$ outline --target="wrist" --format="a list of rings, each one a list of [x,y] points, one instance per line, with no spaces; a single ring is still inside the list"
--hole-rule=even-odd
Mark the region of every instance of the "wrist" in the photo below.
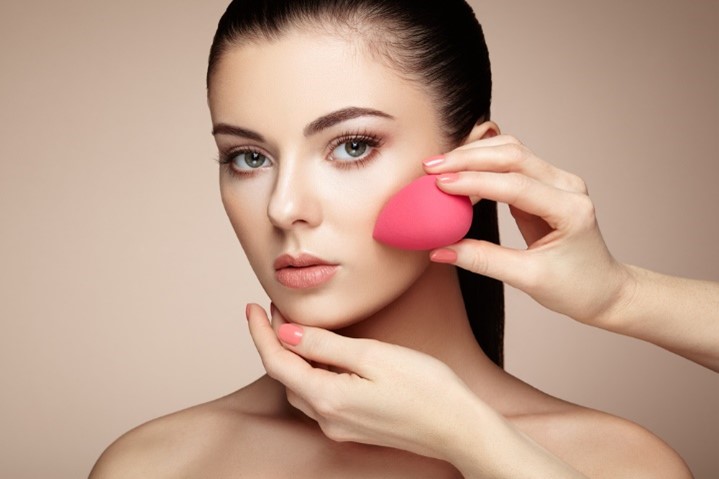
[[[463,413],[456,416],[457,421],[449,428],[445,428],[446,434],[442,439],[439,454],[442,459],[452,464],[461,472],[463,477],[468,478],[481,476],[494,477],[491,465],[492,459],[492,439],[502,435],[503,418],[473,394],[467,401],[467,406],[457,410]]]
[[[441,458],[456,467],[465,479],[486,478],[503,479],[511,479],[538,477],[569,478],[573,479],[586,477],[546,450],[528,436],[515,427],[512,423],[472,394],[473,401],[462,416],[462,422],[458,428],[454,428],[454,433],[445,438],[444,445],[440,452]]]
[[[615,289],[611,294],[610,299],[605,307],[588,323],[597,327],[614,332],[621,332],[625,328],[627,323],[633,315],[632,310],[637,300],[641,280],[640,278],[642,270],[634,266],[621,263],[617,263],[616,284]]]
[[[455,455],[456,461],[452,463],[460,472],[465,479],[491,478],[496,479],[516,479],[542,477],[549,477],[557,479],[588,479],[584,475],[542,447],[528,436],[504,419],[485,429],[486,423],[481,426],[484,430],[485,442],[483,447],[476,444],[472,447],[463,447],[461,455]]]

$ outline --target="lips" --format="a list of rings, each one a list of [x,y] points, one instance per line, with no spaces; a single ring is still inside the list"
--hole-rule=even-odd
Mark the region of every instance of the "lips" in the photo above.
[[[335,274],[339,266],[308,254],[304,254],[294,257],[288,254],[285,254],[278,257],[273,264],[277,281],[289,288],[296,289],[302,289],[316,287],[328,282]]]

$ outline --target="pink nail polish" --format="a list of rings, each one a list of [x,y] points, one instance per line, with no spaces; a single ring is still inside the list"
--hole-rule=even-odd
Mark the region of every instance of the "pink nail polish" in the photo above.
[[[445,173],[447,174],[438,175],[437,180],[442,183],[450,183],[456,181],[459,177],[460,176],[456,173]]]
[[[440,249],[431,253],[430,258],[432,261],[440,263],[453,263],[457,261],[457,254],[454,250],[446,249]]]
[[[293,324],[286,323],[279,327],[278,333],[279,339],[283,342],[290,345],[295,346],[299,344],[303,336],[303,332],[302,328]]]
[[[424,166],[428,168],[436,167],[437,166],[445,162],[445,157],[442,155],[437,155],[439,156],[434,156],[427,159],[423,161]]]

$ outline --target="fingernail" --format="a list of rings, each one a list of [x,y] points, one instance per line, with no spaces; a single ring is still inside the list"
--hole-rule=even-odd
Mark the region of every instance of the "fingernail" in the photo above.
[[[456,181],[459,177],[460,176],[456,173],[445,173],[447,174],[438,175],[437,180],[442,183],[450,183]]]
[[[271,315],[274,316],[277,311],[277,309],[274,304],[271,301],[270,306]]]
[[[442,155],[437,155],[439,156],[435,156],[425,159],[423,162],[424,166],[429,168],[434,167],[435,167],[445,162],[445,157]]]
[[[303,331],[300,327],[293,324],[286,323],[279,327],[278,333],[279,339],[283,342],[293,346],[295,346],[299,344],[303,336]]]
[[[446,249],[441,249],[433,251],[430,255],[430,259],[435,262],[442,263],[453,263],[457,261],[457,254],[454,250]]]
[[[248,303],[246,306],[246,319],[249,320],[250,314],[250,309],[251,305]]]

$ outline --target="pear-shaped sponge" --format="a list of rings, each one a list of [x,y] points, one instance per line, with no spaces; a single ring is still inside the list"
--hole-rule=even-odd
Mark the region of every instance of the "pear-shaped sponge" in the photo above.
[[[424,175],[406,186],[388,200],[378,216],[372,238],[382,243],[395,247],[408,250],[428,250],[452,244],[463,238],[471,227],[473,210],[469,197],[446,194],[436,186],[436,175]]]

